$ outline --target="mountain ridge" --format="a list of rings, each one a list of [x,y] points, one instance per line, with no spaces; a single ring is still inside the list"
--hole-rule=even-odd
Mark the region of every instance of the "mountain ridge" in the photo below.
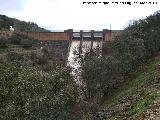
[[[32,22],[29,21],[29,22],[18,20],[19,19],[9,17],[5,15],[0,14],[0,30],[9,30],[10,26],[13,26],[14,30],[17,31],[25,32],[29,31],[34,32],[50,32],[50,31],[38,26],[36,23]]]

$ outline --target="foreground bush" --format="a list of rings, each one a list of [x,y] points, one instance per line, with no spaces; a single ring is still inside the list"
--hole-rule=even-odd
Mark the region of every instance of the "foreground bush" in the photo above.
[[[98,96],[98,98],[103,97],[103,95],[107,95],[112,88],[113,88],[116,83],[122,79],[120,76],[121,74],[121,72],[119,68],[120,66],[120,62],[113,57],[111,56],[106,57],[108,58],[94,58],[86,60],[82,67],[83,69],[82,74],[83,78],[85,81],[88,93],[87,93],[89,98],[94,96]]]
[[[69,114],[72,107],[77,97],[77,92],[75,88],[75,85],[70,76],[70,75],[66,69],[58,67],[54,69],[47,73],[47,72],[40,71],[35,68],[32,67],[26,68],[17,67],[16,65],[8,63],[0,63],[0,119],[4,120],[9,119],[34,119],[36,120],[43,119],[47,120],[52,119],[61,120],[66,119]]]

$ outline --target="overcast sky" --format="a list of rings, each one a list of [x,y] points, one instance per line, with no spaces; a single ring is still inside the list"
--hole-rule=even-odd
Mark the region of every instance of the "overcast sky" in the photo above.
[[[126,3],[125,5],[121,4],[115,5],[117,4],[109,4],[105,5],[102,3],[108,1],[113,2],[117,0],[0,0],[0,14],[2,14],[15,18],[22,20],[34,22],[38,24],[38,25],[47,29],[54,30],[74,29],[79,30],[79,29],[88,30],[92,29],[97,30],[106,29],[110,29],[110,23],[111,25],[111,29],[118,30],[122,29],[128,25],[130,21],[131,20],[135,20],[143,18],[150,15],[159,10],[160,10],[160,0],[156,0],[154,1],[159,3],[157,4],[150,4],[141,5],[137,3],[138,4],[127,5]],[[152,2],[155,0],[120,0],[123,1],[131,1],[132,3],[138,1],[144,2],[145,1]],[[101,4],[99,3],[95,5],[93,4],[84,4],[82,3],[86,1],[97,2],[102,2]]]

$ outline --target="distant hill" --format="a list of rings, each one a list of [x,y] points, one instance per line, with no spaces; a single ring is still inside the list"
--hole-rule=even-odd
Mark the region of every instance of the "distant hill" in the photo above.
[[[3,15],[0,14],[0,30],[9,30],[10,26],[14,26],[13,27],[16,31],[20,31],[22,32],[26,31],[41,32],[50,32],[50,31],[43,28],[39,27],[36,23],[32,22],[21,21],[17,19],[8,17],[9,16]]]

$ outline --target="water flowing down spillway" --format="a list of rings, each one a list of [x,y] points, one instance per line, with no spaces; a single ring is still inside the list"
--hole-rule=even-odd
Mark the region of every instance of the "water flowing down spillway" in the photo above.
[[[80,43],[80,41],[76,40],[78,41],[72,41],[70,47],[68,59],[68,65],[72,68],[72,72],[71,74],[73,75],[74,79],[78,85],[81,85],[79,86],[83,85],[83,81],[82,81],[81,77],[80,73],[81,75],[81,66],[78,58],[76,53],[79,51]],[[91,41],[83,41],[82,44],[82,53],[80,54],[84,55],[86,51],[90,50],[91,48]],[[97,41],[93,41],[93,46],[92,48],[94,49],[98,47],[101,47],[102,43],[102,42]]]

